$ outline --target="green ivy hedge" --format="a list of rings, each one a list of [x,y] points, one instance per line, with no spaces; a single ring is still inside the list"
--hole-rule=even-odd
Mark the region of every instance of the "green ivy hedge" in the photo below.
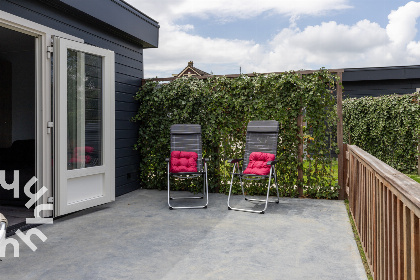
[[[417,169],[417,165],[418,153],[417,148],[419,139],[420,121],[419,92],[412,95],[389,95],[378,97],[365,97],[357,99],[353,98],[344,100],[343,107],[344,141],[358,146],[401,172],[408,173],[414,173]]]
[[[134,147],[140,152],[140,181],[145,188],[166,188],[166,164],[164,159],[170,155],[170,125],[178,123],[196,123],[202,125],[203,155],[211,159],[208,166],[210,190],[228,193],[231,166],[226,163],[227,159],[243,157],[247,123],[251,120],[278,120],[280,125],[277,172],[281,194],[285,196],[297,196],[297,185],[304,186],[304,194],[309,197],[335,198],[338,194],[338,187],[333,176],[332,161],[330,154],[331,144],[329,140],[336,130],[335,96],[332,94],[335,86],[336,77],[322,68],[320,71],[309,75],[303,75],[293,72],[279,74],[259,75],[253,78],[241,74],[238,78],[214,77],[205,80],[192,77],[178,79],[166,84],[159,84],[155,82],[147,82],[137,93],[136,98],[139,102],[139,111],[133,120],[140,124],[138,144]],[[304,119],[309,124],[303,128],[308,164],[299,163],[297,156],[300,138],[297,119],[302,107],[306,109]],[[253,185],[246,190],[250,194],[264,194],[264,188]],[[304,182],[298,182],[297,171],[299,164],[304,168],[305,178]],[[189,187],[185,181],[175,183],[175,188],[182,189]],[[236,186],[234,192],[239,193],[240,186]]]

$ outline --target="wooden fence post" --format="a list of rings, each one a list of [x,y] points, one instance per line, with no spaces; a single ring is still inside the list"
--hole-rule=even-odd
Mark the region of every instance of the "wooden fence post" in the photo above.
[[[299,132],[298,135],[299,139],[298,152],[298,160],[299,164],[298,169],[298,193],[299,197],[303,197],[303,181],[304,183],[303,176],[303,145],[304,147],[303,138],[303,109],[301,106],[297,120],[297,124]]]
[[[343,144],[343,152],[345,157],[343,163],[343,176],[344,188],[346,197],[348,197],[349,193],[349,191],[347,191],[348,185],[349,187],[348,175],[349,161],[349,157],[347,157],[348,150],[347,145],[348,144]]]
[[[338,117],[337,130],[337,142],[339,150],[338,161],[338,183],[340,187],[339,192],[338,199],[343,201],[346,197],[346,193],[344,181],[344,156],[343,143],[343,127],[342,104],[342,89],[341,85],[342,79],[342,72],[338,72],[337,74],[339,78],[337,82],[337,113]]]

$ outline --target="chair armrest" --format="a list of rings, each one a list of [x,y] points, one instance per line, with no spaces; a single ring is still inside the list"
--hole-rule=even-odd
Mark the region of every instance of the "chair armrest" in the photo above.
[[[273,165],[277,164],[278,160],[273,160],[275,161],[269,161],[268,160],[267,165]]]
[[[209,162],[211,160],[208,158],[203,158],[203,160],[202,158],[203,162]]]
[[[237,163],[244,160],[242,159],[244,158],[239,158],[241,159],[230,159],[226,162],[231,163],[235,164],[233,163]]]
[[[170,158],[166,158],[165,161],[166,162],[170,162]]]

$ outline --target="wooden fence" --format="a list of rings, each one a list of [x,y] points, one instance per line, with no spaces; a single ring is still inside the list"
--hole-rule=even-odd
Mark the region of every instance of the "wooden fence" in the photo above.
[[[344,173],[346,180],[346,189],[349,196],[350,209],[354,219],[370,268],[375,279],[420,279],[420,227],[419,223],[420,211],[420,185],[416,182],[354,145],[343,145],[346,156],[347,169]]]

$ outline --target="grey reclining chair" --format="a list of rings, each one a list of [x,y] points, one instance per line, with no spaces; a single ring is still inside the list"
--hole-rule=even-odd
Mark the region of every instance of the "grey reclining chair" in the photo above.
[[[279,194],[275,166],[277,162],[275,158],[277,153],[277,145],[279,126],[277,121],[271,120],[267,121],[250,121],[247,128],[245,151],[244,159],[231,159],[227,162],[233,164],[233,169],[228,198],[228,209],[263,214],[267,208],[268,202],[272,202],[279,203]],[[235,176],[239,178],[243,196],[245,200],[252,201],[265,202],[265,206],[263,210],[259,211],[248,209],[244,209],[234,208],[230,206],[230,201],[233,182]],[[268,180],[267,191],[267,196],[265,200],[251,199],[246,197],[243,184],[243,180]],[[277,200],[269,201],[269,192],[272,179],[274,180],[277,193]],[[242,168],[241,170],[239,163],[243,160]]]
[[[207,208],[208,202],[208,186],[207,165],[208,159],[202,158],[202,149],[201,126],[197,124],[176,124],[171,126],[171,158],[166,158],[167,165],[168,201],[169,209],[203,208]],[[203,196],[175,197],[171,197],[170,188],[170,178],[172,177],[183,179],[191,179],[199,177],[202,177],[204,182],[203,187]],[[202,199],[206,195],[206,202],[204,205],[196,206],[172,206],[170,201],[174,199]]]

